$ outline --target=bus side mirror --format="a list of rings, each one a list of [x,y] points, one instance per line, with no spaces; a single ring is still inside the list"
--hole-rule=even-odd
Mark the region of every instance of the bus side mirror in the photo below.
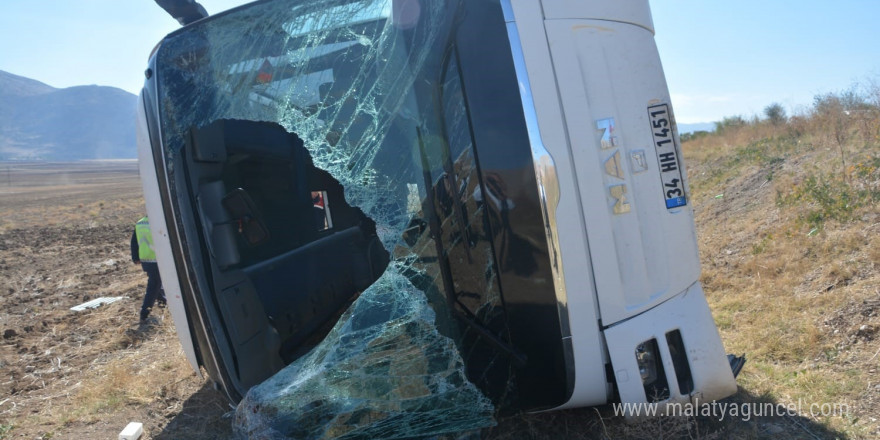
[[[237,188],[229,193],[221,200],[224,207],[229,213],[233,220],[233,224],[237,226],[238,233],[243,236],[246,242],[251,246],[255,246],[265,242],[269,239],[269,233],[253,201],[245,190],[241,188]]]

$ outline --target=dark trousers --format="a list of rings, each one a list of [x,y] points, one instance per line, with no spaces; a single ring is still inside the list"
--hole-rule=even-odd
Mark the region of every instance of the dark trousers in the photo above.
[[[148,279],[146,290],[140,314],[140,319],[147,319],[152,308],[158,298],[161,302],[165,302],[164,294],[157,263],[153,262],[145,262],[140,264],[145,273],[146,272]]]

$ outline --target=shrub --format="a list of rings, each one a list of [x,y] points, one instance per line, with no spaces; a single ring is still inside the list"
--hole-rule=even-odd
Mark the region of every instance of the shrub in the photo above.
[[[738,129],[747,125],[747,121],[740,115],[736,115],[723,118],[723,120],[719,122],[715,122],[715,132],[720,134],[724,132]]]
[[[692,140],[697,139],[708,136],[710,132],[702,130],[698,130],[693,132],[681,134],[680,139],[681,142],[686,142]]]
[[[869,180],[876,169],[873,163],[860,163],[855,173],[863,176],[867,182],[858,182],[854,184],[836,179],[831,175],[809,175],[802,184],[796,186],[790,194],[777,194],[777,204],[781,206],[791,206],[800,205],[806,207],[800,218],[814,227],[822,227],[826,221],[832,219],[843,222],[852,220],[856,211],[860,208],[872,205],[880,201],[880,190]],[[863,185],[857,183],[868,183]]]
[[[770,123],[774,125],[781,125],[787,122],[787,117],[786,112],[782,105],[778,103],[773,103],[764,108],[764,113]]]

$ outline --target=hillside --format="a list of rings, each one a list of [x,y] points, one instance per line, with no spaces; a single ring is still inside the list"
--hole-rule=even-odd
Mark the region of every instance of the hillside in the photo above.
[[[0,97],[5,99],[11,97],[24,97],[38,95],[52,92],[56,89],[46,84],[30,79],[12,74],[4,71],[0,71]]]
[[[86,159],[136,158],[135,133],[135,112],[136,96],[117,88],[98,86],[79,86],[61,89],[57,89],[37,81],[0,71],[0,160],[13,160],[32,159],[64,161]]]
[[[875,438],[880,435],[880,265],[880,89],[817,96],[812,110],[790,118],[747,122],[739,118],[724,119],[717,133],[699,136],[683,144],[696,216],[705,290],[728,352],[745,353],[749,360],[738,381],[743,391],[761,401],[808,405],[847,405],[848,415],[812,418],[836,434],[826,433],[820,437]],[[793,439],[822,433],[793,426]]]

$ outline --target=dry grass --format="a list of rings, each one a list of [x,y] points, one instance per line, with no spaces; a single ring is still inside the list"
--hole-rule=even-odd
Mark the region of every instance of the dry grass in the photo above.
[[[880,342],[880,142],[880,112],[875,103],[862,101],[864,111],[850,118],[843,107],[827,108],[818,105],[813,111],[778,126],[758,122],[702,136],[684,144],[698,226],[703,265],[703,282],[728,352],[747,353],[749,360],[739,379],[740,386],[753,394],[784,402],[846,403],[851,410],[849,417],[818,417],[823,426],[855,439],[880,435],[880,377],[878,373]]]
[[[168,387],[173,385],[169,379],[174,378],[191,378],[192,372],[177,341],[173,326],[163,324],[162,326],[144,331],[130,331],[104,339],[108,344],[108,351],[123,349],[122,357],[117,355],[105,360],[99,358],[93,363],[94,367],[83,380],[83,386],[73,397],[71,403],[72,410],[71,416],[81,421],[94,419],[125,405],[146,405],[161,399],[166,392]],[[159,339],[165,342],[159,347],[143,347],[141,341],[146,338]],[[156,348],[167,350],[167,352],[157,352]]]

